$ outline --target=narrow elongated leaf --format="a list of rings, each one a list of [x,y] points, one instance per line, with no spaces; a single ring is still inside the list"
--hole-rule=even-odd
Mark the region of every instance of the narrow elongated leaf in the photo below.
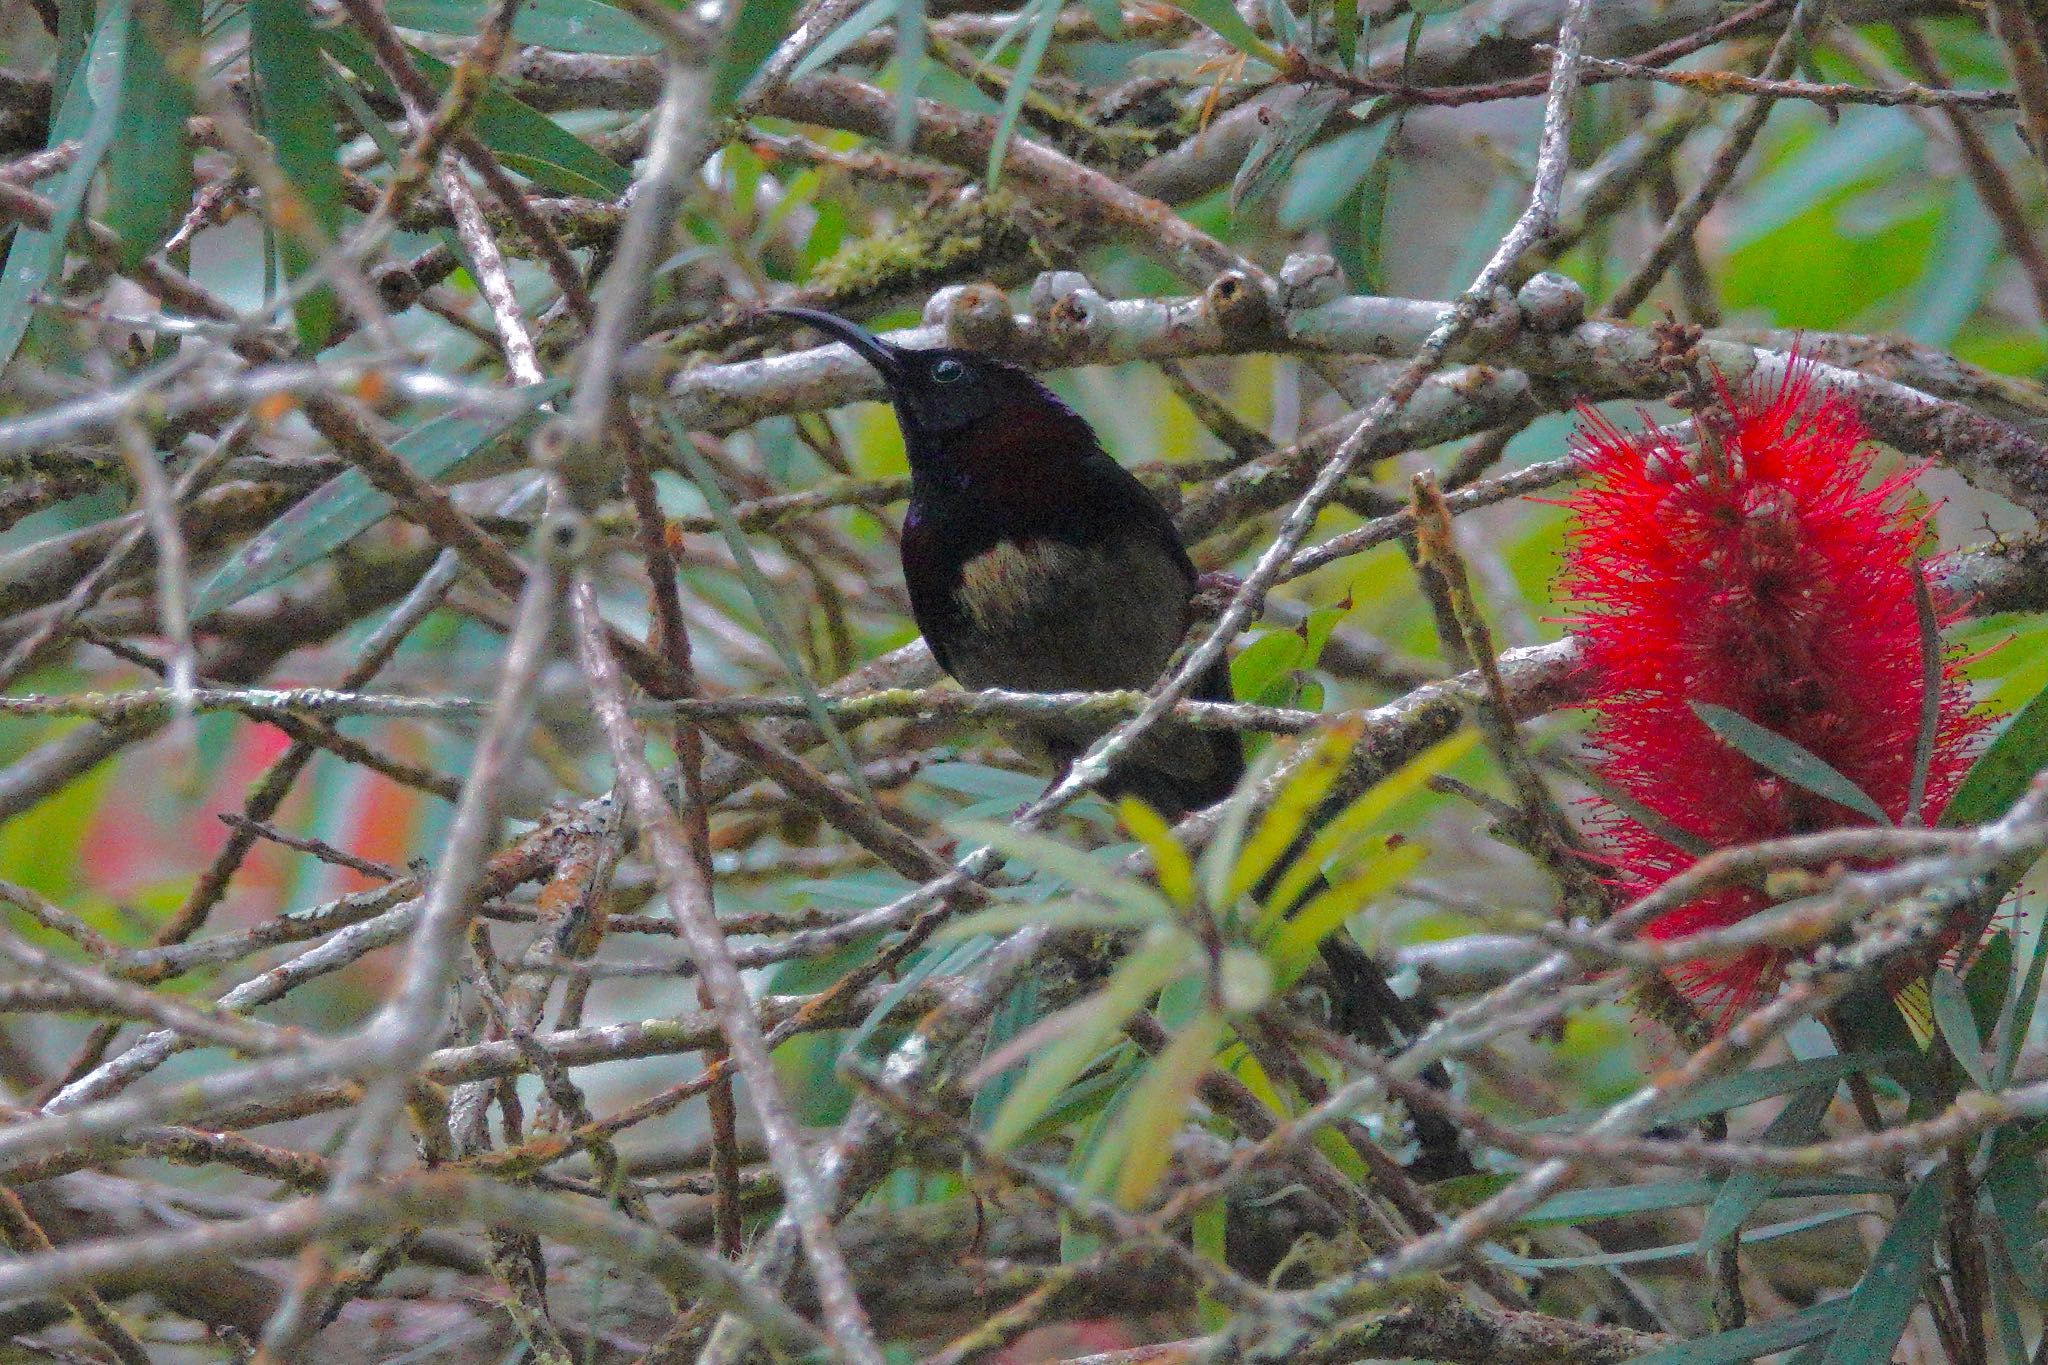
[[[1140,881],[1119,875],[1112,864],[1060,840],[995,822],[963,819],[951,824],[965,838],[988,844],[1007,858],[1051,874],[1081,892],[1097,896],[1138,915],[1164,920],[1171,919],[1172,909],[1156,890]]]
[[[985,1032],[982,1055],[984,1061],[1000,1052],[1038,1017],[1039,991],[1037,977],[1027,974],[1006,996],[992,1016]],[[974,1091],[970,1104],[970,1124],[975,1131],[984,1133],[1013,1088],[1017,1074],[1016,1068],[1006,1068],[981,1083]]]
[[[1424,788],[1429,778],[1453,765],[1478,742],[1478,735],[1470,729],[1438,742],[1380,782],[1319,828],[1305,850],[1296,856],[1267,895],[1267,906],[1291,907],[1308,891],[1326,862],[1342,850],[1354,844],[1412,794]]]
[[[1334,25],[1339,57],[1344,69],[1349,71],[1355,68],[1357,61],[1357,51],[1361,25],[1357,0],[1335,0],[1334,11]]]
[[[1311,898],[1305,906],[1278,928],[1266,950],[1282,986],[1292,983],[1313,959],[1322,940],[1341,926],[1350,917],[1406,879],[1428,854],[1425,846],[1412,841],[1388,850],[1372,860],[1361,874],[1341,881]]]
[[[987,1141],[999,1150],[1012,1146],[1106,1047],[1112,1037],[1151,996],[1186,969],[1194,958],[1194,946],[1182,935],[1164,931],[1126,957],[1103,988],[1087,1000],[1071,1008],[1071,1027],[1033,1061],[990,1127]]]
[[[2048,1194],[2037,1161],[2038,1148],[2048,1137],[2048,1124],[2042,1124],[2030,1135],[2032,1140],[2010,1138],[2006,1132],[1999,1133],[1998,1156],[1986,1172],[1982,1186],[2016,1277],[2036,1301],[2048,1300],[2048,1271],[2044,1271],[2039,1245],[2043,1232],[2039,1206]]]
[[[1920,284],[1901,313],[1902,331],[1913,340],[1937,349],[1946,349],[1976,311],[2000,254],[1999,228],[1992,215],[1985,212],[1973,187],[1962,177],[1951,187]]]
[[[2008,812],[2036,774],[2048,765],[2048,689],[2028,702],[1973,764],[1939,816],[1940,826],[1961,827],[1995,820]]]
[[[280,581],[328,555],[389,514],[390,498],[373,487],[360,471],[351,469],[319,487],[236,551],[200,588],[192,607],[194,617],[206,616]],[[439,479],[484,445],[527,421],[531,410],[567,389],[567,380],[555,380],[516,391],[525,409],[482,417],[453,411],[425,423],[393,442],[392,450],[424,478]]]
[[[986,178],[990,188],[998,185],[1003,160],[1023,104],[1050,42],[1061,6],[1058,0],[1037,0],[1029,13],[1029,28],[1014,69],[1009,73],[1009,83],[999,114],[997,126],[988,156]]]
[[[130,36],[130,0],[107,0],[84,57],[50,126],[50,146],[77,140],[79,150],[71,165],[43,190],[54,207],[49,231],[18,227],[0,275],[0,369],[11,360],[33,318],[35,301],[60,271],[68,237],[94,175],[120,125],[120,102]]]
[[[660,411],[661,422],[692,481],[710,509],[770,643],[805,704],[809,717],[825,737],[853,790],[871,804],[874,796],[846,737],[830,713],[797,648],[795,638],[771,583],[755,558],[751,546],[734,513],[732,503],[713,469],[670,409],[664,406]]]
[[[1230,201],[1234,211],[1250,207],[1279,185],[1302,153],[1309,147],[1330,115],[1347,100],[1342,93],[1327,90],[1308,93],[1261,135],[1242,164],[1231,186]]]
[[[177,73],[199,71],[200,0],[136,0],[131,17],[122,96],[122,133],[112,144],[107,155],[106,221],[121,237],[124,260],[132,267],[142,261],[175,230],[190,205],[193,185],[192,152],[185,125],[194,107],[189,77]]]
[[[860,40],[889,20],[896,11],[899,0],[871,0],[814,45],[791,69],[791,80],[799,80],[824,68]]]
[[[907,149],[912,143],[916,122],[916,105],[926,63],[927,32],[924,0],[896,0],[896,63],[898,82],[895,120],[892,130],[892,141],[898,147]],[[993,147],[991,157],[999,160]]]
[[[1707,1204],[1716,1198],[1727,1182],[1701,1179],[1570,1191],[1550,1198],[1516,1221],[1516,1227],[1566,1226],[1669,1209]],[[1901,1188],[1892,1182],[1862,1177],[1785,1178],[1768,1194],[1771,1199],[1806,1198],[1892,1192]]]
[[[632,181],[629,172],[533,108],[492,87],[482,97],[470,130],[511,168],[560,193],[611,198],[621,195]],[[322,29],[320,39],[326,50],[355,76],[388,100],[397,95],[364,42],[347,28]],[[451,77],[448,65],[409,45],[407,53],[437,94],[446,90]]]
[[[1803,788],[1887,825],[1890,819],[1876,802],[1834,767],[1790,739],[1775,732],[1726,707],[1708,703],[1693,702],[1688,705],[1716,735],[1761,766]]]
[[[1119,815],[1125,826],[1152,855],[1155,875],[1164,894],[1177,905],[1192,906],[1196,896],[1194,867],[1185,847],[1173,833],[1167,821],[1143,801],[1127,797],[1118,802]]]
[[[250,60],[256,80],[259,126],[270,141],[284,176],[298,196],[298,202],[274,206],[281,222],[308,224],[329,242],[339,239],[343,222],[343,194],[334,110],[329,101],[320,50],[303,0],[249,0]],[[334,291],[323,287],[298,297],[293,316],[302,345],[311,353],[324,347],[340,315]],[[305,238],[293,231],[279,233],[279,253],[288,279],[295,280],[314,266],[316,257]]]
[[[1258,885],[1286,852],[1303,835],[1309,821],[1340,776],[1351,747],[1360,732],[1356,724],[1337,727],[1318,737],[1305,760],[1297,765],[1246,842],[1229,884],[1228,898],[1231,905]],[[1267,910],[1275,915],[1293,907],[1270,904]]]
[[[1762,1172],[1737,1170],[1723,1182],[1703,1220],[1699,1241],[1700,1246],[1712,1248],[1737,1232],[1758,1207],[1778,1193],[1783,1182]],[[1797,1093],[1768,1126],[1762,1138],[1769,1145],[1784,1146],[1808,1142],[1817,1136],[1834,1093],[1834,1085],[1820,1085]]]
[[[1114,1196],[1125,1209],[1137,1209],[1145,1204],[1168,1169],[1174,1152],[1173,1137],[1185,1120],[1194,1091],[1228,1030],[1223,1018],[1212,1012],[1204,1012],[1176,1035],[1165,1050],[1152,1059],[1114,1124],[1125,1153],[1116,1173]]]
[[[1270,62],[1278,62],[1279,54],[1247,23],[1228,0],[1170,0],[1175,7],[1211,29],[1232,46],[1248,54]]]
[[[522,6],[513,21],[512,36],[516,42],[561,51],[614,56],[643,56],[659,54],[662,44],[626,12],[597,0],[547,0],[543,3]],[[405,28],[464,37],[478,33],[491,7],[491,0],[386,0],[386,15],[393,24]]]
[[[1341,207],[1373,172],[1398,120],[1384,117],[1338,135],[1326,143],[1300,154],[1275,217],[1283,228],[1300,229],[1323,222]]]
[[[1849,1311],[1847,1298],[1828,1301],[1787,1316],[1701,1339],[1681,1343],[1636,1357],[1626,1365],[1735,1365],[1818,1340],[1832,1332]]]
[[[711,117],[718,117],[729,111],[755,73],[784,37],[796,7],[795,0],[747,0],[736,12],[714,71],[713,86],[709,103]]]
[[[2033,1023],[2042,986],[2044,967],[2048,967],[2048,934],[2037,934],[2031,951],[2027,968],[2016,990],[2008,993],[1993,1033],[1993,1049],[1996,1063],[1993,1077],[2000,1088],[2010,1083],[2018,1057]]]
[[[1889,1360],[1905,1329],[1931,1265],[1940,1226],[1947,1171],[1939,1166],[1922,1178],[1908,1198],[1858,1284],[1847,1298],[1848,1310],[1830,1339],[1821,1365],[1868,1365],[1872,1362]]]
[[[1951,1054],[1980,1089],[1990,1089],[1990,1078],[1985,1062],[1981,1037],[1962,983],[1947,966],[1937,968],[1929,984],[1933,1019]]]
[[[1657,1110],[1658,1123],[1681,1124],[1811,1086],[1830,1085],[1848,1075],[1881,1068],[1912,1054],[1889,1051],[1826,1056],[1762,1067],[1706,1083],[1687,1096]],[[1523,1125],[1528,1132],[1574,1131],[1599,1116],[1597,1112],[1567,1114]]]
[[[1692,1241],[1575,1256],[1534,1258],[1520,1256],[1494,1247],[1487,1250],[1488,1259],[1520,1273],[1535,1273],[1547,1270],[1648,1264],[1696,1255],[1709,1248],[1709,1243],[1704,1238]],[[1854,1208],[1837,1208],[1799,1218],[1757,1228],[1741,1235],[1740,1242],[1744,1245],[1767,1242],[1861,1215],[1864,1211]]]

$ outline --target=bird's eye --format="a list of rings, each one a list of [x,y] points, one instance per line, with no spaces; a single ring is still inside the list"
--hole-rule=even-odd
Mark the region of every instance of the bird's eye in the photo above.
[[[931,376],[934,381],[941,384],[950,384],[962,378],[966,372],[964,365],[956,359],[946,358],[938,361],[932,366]]]

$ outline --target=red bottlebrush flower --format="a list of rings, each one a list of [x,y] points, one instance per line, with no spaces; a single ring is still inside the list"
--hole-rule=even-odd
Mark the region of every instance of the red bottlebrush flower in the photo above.
[[[1562,585],[1580,611],[1570,622],[1598,682],[1591,701],[1602,776],[1628,798],[1711,849],[1870,821],[1867,817],[1777,776],[1713,733],[1689,704],[1715,703],[1795,742],[1847,776],[1895,821],[1906,814],[1920,725],[1925,660],[1913,577],[1925,519],[1906,503],[1917,469],[1872,483],[1864,430],[1847,400],[1814,387],[1809,367],[1795,364],[1776,388],[1721,394],[1722,411],[1695,415],[1708,441],[1696,450],[1656,427],[1631,437],[1588,409],[1576,445],[1591,482],[1564,504],[1575,514]],[[1671,972],[1672,984],[1719,1026],[1779,978],[1791,951],[1758,946],[1733,959],[1688,964]],[[1598,821],[1617,892],[1633,900],[1690,866],[1696,858],[1604,801]],[[1939,715],[1922,812],[1931,823],[1960,780],[1987,717],[1975,714],[1955,659],[1941,662]],[[1667,940],[1737,923],[1768,904],[1759,892],[1734,887],[1702,898],[1645,925],[1644,937]]]

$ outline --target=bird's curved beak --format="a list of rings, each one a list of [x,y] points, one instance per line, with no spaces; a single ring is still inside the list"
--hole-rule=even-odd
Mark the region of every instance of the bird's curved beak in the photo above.
[[[874,367],[893,389],[906,375],[898,348],[881,340],[869,331],[844,319],[822,311],[803,308],[770,308],[768,313],[798,321],[843,342]]]

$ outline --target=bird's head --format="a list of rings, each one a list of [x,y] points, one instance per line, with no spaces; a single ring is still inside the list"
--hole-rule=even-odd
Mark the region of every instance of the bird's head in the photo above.
[[[975,351],[948,348],[912,350],[886,342],[860,326],[822,311],[779,307],[770,312],[804,323],[846,344],[881,374],[897,415],[914,469],[937,462],[978,465],[994,473],[993,466],[1023,457],[1029,464],[1096,438],[1086,423],[1027,371]]]

